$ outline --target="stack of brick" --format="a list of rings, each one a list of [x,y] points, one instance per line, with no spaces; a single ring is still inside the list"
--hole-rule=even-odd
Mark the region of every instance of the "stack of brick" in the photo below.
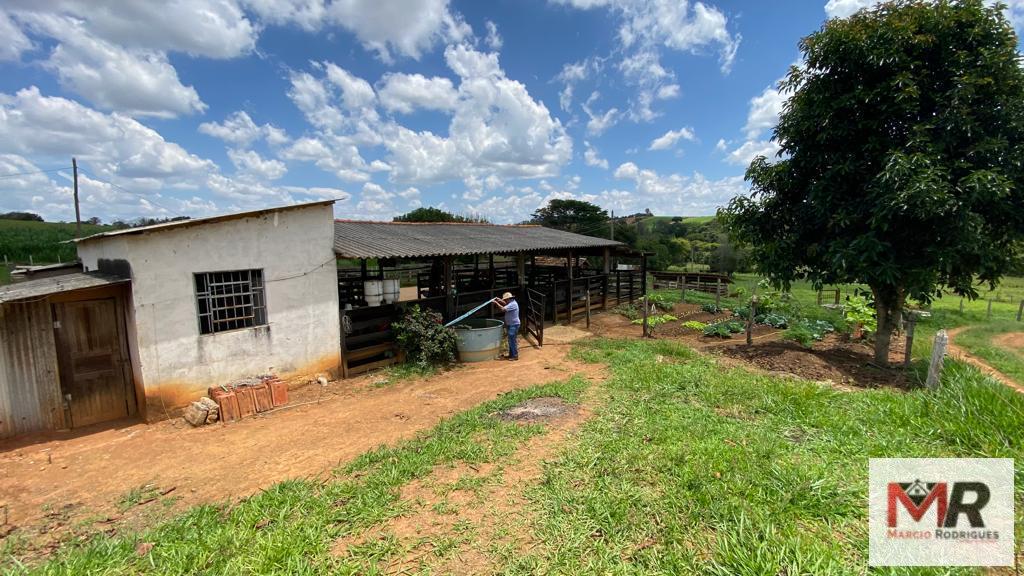
[[[248,379],[228,385],[209,388],[210,397],[217,403],[220,409],[220,419],[224,422],[234,421],[287,404],[288,400],[288,392],[287,385],[276,376],[271,375]]]

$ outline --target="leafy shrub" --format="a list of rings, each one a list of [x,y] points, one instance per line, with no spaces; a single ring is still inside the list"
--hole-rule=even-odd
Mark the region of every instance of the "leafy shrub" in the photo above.
[[[744,320],[749,319],[751,312],[751,308],[748,306],[737,306],[732,308],[732,312],[733,316],[738,317]]]
[[[851,297],[847,297],[843,309],[844,319],[850,324],[860,324],[865,332],[874,332],[877,330],[877,320],[875,311],[868,299],[863,296],[858,295]]]
[[[648,302],[653,305],[658,309],[665,311],[670,311],[676,302],[680,299],[673,294],[660,292],[658,293],[654,293],[648,294]]]
[[[798,302],[791,293],[774,291],[765,294],[759,297],[758,307],[758,311],[764,313],[774,313],[791,318],[802,317],[800,306]]]
[[[718,314],[722,312],[721,307],[713,303],[705,303],[701,305],[701,310],[708,313],[713,314]]]
[[[806,347],[810,347],[814,342],[822,340],[826,334],[834,331],[833,325],[826,321],[822,320],[813,320],[803,319],[786,330],[783,335],[783,339],[795,341]]]
[[[775,328],[786,328],[788,324],[788,319],[782,315],[774,313],[760,314],[754,319],[757,323],[769,326]]]
[[[722,338],[731,338],[731,335],[735,333],[739,333],[744,331],[744,326],[742,323],[734,321],[726,321],[708,325],[704,329],[704,335]]]
[[[649,328],[653,329],[666,323],[678,320],[678,318],[669,314],[664,314],[662,315],[648,316],[648,324]],[[639,325],[643,323],[643,318],[639,318],[632,321],[633,324],[637,324]]]
[[[708,324],[702,322],[696,321],[688,321],[681,324],[685,328],[697,331],[704,331]]]
[[[630,320],[634,320],[641,316],[641,312],[637,305],[630,303],[622,303],[613,308],[612,312],[619,314]]]
[[[425,368],[454,362],[456,358],[456,347],[457,339],[454,329],[443,326],[442,316],[436,312],[413,305],[407,311],[402,319],[392,324],[399,347],[405,352],[407,360]]]

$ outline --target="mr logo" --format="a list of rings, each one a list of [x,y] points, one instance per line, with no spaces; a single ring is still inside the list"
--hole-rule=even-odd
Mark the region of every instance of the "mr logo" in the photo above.
[[[897,528],[898,505],[902,505],[915,522],[919,522],[932,505],[937,506],[936,526],[943,528],[956,528],[961,516],[965,516],[972,528],[985,528],[981,511],[988,503],[991,497],[991,493],[987,485],[981,482],[954,482],[950,493],[945,482],[923,483],[919,480],[909,483],[888,482],[888,500],[887,525],[891,528]],[[968,494],[972,495],[970,501],[966,501]]]
[[[868,501],[869,515],[869,564],[876,566],[1014,566],[1014,468],[1012,459],[954,458],[916,458],[903,459],[871,458],[869,464]]]

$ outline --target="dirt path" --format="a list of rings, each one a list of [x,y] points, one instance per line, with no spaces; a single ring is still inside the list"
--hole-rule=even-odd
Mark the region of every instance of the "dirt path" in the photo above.
[[[281,480],[318,475],[372,448],[405,439],[449,416],[494,398],[507,391],[567,378],[577,372],[596,380],[603,377],[603,367],[578,363],[566,358],[569,346],[549,345],[542,349],[525,348],[519,363],[495,361],[463,366],[435,377],[380,386],[381,374],[372,374],[357,380],[333,382],[323,389],[299,390],[296,400],[322,397],[320,402],[255,417],[236,423],[192,429],[179,419],[151,425],[131,423],[100,430],[45,434],[0,444],[0,508],[6,507],[9,521],[21,535],[31,536],[39,547],[50,546],[86,519],[100,519],[115,527],[123,513],[116,505],[131,490],[150,483],[156,496],[165,491],[177,500],[173,508],[242,498]]]
[[[1011,378],[989,364],[984,360],[972,354],[955,343],[955,336],[971,328],[970,326],[952,328],[947,332],[949,339],[948,354],[957,359],[972,364],[984,373],[1007,386],[1012,388],[1019,392],[1024,393],[1024,386],[1018,383]]]

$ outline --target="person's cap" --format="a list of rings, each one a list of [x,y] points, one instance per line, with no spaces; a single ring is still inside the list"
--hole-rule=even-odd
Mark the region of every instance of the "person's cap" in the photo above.
[[[502,299],[505,300],[513,298],[513,296],[510,292],[506,292],[502,295]]]

